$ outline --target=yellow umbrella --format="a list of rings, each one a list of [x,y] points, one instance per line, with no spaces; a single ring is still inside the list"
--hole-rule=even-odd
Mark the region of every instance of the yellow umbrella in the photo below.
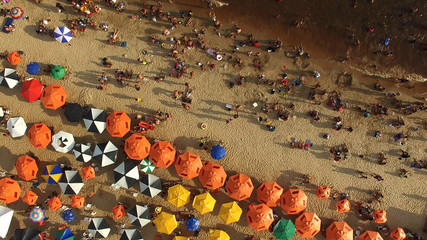
[[[156,227],[157,231],[161,233],[170,234],[178,227],[178,223],[176,220],[175,215],[169,213],[163,212],[161,212],[153,221]]]
[[[189,240],[191,239],[183,236],[176,236],[172,239],[175,240]]]
[[[209,231],[209,240],[230,240],[230,239],[229,235],[225,232],[221,230],[217,230],[211,229]]]
[[[213,210],[216,202],[216,200],[207,192],[196,196],[195,197],[192,204],[193,208],[200,212],[202,214],[203,214],[214,211]]]
[[[225,224],[227,224],[239,221],[240,217],[242,213],[242,210],[236,202],[229,202],[231,203],[226,203],[221,206],[218,216],[223,220]]]
[[[179,184],[169,188],[168,193],[167,200],[173,205],[177,207],[179,207],[183,206],[189,202],[190,200],[190,192],[181,185]]]

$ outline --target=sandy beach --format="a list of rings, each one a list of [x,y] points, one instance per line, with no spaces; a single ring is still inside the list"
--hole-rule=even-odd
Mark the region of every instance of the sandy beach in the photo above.
[[[170,142],[179,154],[191,152],[200,156],[203,161],[214,161],[223,166],[229,176],[239,173],[250,176],[255,188],[250,198],[239,202],[243,214],[238,222],[226,225],[218,216],[221,204],[233,201],[222,188],[213,196],[217,201],[213,212],[202,215],[197,213],[190,204],[177,208],[161,197],[150,198],[141,194],[137,185],[129,189],[112,190],[109,186],[114,183],[113,169],[126,158],[123,148],[124,141],[131,133],[122,138],[112,138],[106,130],[101,134],[87,132],[83,122],[71,123],[64,117],[64,109],[51,110],[44,107],[41,101],[29,102],[20,96],[20,84],[12,89],[0,87],[0,105],[11,109],[11,117],[22,116],[29,127],[39,122],[73,134],[77,143],[99,143],[111,141],[120,149],[116,164],[101,168],[94,179],[87,180],[79,195],[86,197],[86,202],[94,205],[89,211],[75,209],[76,220],[68,225],[57,212],[46,210],[47,222],[42,226],[31,222],[25,212],[27,205],[20,200],[10,204],[0,203],[16,211],[6,239],[10,239],[15,228],[33,227],[45,232],[54,240],[56,228],[67,225],[80,240],[88,225],[84,217],[104,217],[112,228],[108,239],[120,239],[120,227],[133,228],[126,217],[115,221],[111,209],[120,201],[131,207],[137,204],[163,207],[164,212],[193,211],[201,223],[200,237],[190,239],[208,239],[209,229],[219,229],[227,232],[232,240],[246,239],[249,234],[258,238],[275,239],[269,231],[256,232],[247,225],[246,212],[249,205],[256,202],[256,188],[266,181],[275,181],[285,190],[299,188],[307,194],[308,202],[305,212],[314,212],[321,218],[323,231],[334,221],[346,221],[353,229],[378,231],[377,224],[372,221],[362,221],[355,207],[356,201],[387,212],[389,229],[401,227],[426,238],[427,190],[425,186],[427,170],[410,167],[414,159],[427,161],[427,115],[424,109],[406,116],[385,93],[400,92],[399,98],[405,105],[416,102],[426,103],[426,53],[422,46],[426,31],[425,27],[409,28],[406,37],[415,32],[421,48],[414,48],[398,40],[399,28],[386,30],[377,27],[372,36],[362,36],[367,26],[353,26],[351,31],[331,30],[330,39],[320,33],[317,16],[300,27],[291,26],[298,18],[316,10],[317,5],[304,2],[300,12],[295,11],[298,1],[282,2],[270,1],[230,1],[229,6],[213,9],[223,26],[219,31],[215,28],[205,1],[175,0],[173,4],[163,1],[163,13],[169,13],[185,23],[188,18],[179,18],[179,12],[194,11],[193,21],[189,26],[179,25],[167,36],[162,35],[164,29],[170,29],[172,24],[164,18],[154,21],[144,17],[137,11],[145,6],[143,1],[127,0],[124,12],[118,12],[101,1],[93,1],[103,9],[90,18],[96,25],[76,34],[69,43],[60,43],[50,36],[35,33],[39,22],[44,19],[51,19],[47,27],[69,26],[71,20],[81,17],[66,0],[61,2],[66,12],[58,13],[53,0],[43,0],[38,4],[33,1],[13,0],[0,8],[21,7],[29,20],[15,20],[16,31],[9,34],[1,33],[0,52],[23,51],[21,64],[13,66],[5,59],[0,60],[2,68],[15,68],[22,78],[31,77],[41,81],[44,85],[61,84],[68,94],[66,102],[104,109],[108,114],[116,110],[125,112],[131,117],[133,126],[137,124],[136,115],[154,116],[158,109],[171,114],[171,118],[161,123],[145,135],[152,144],[155,139]],[[46,149],[34,149],[26,136],[19,138],[0,136],[0,171],[16,175],[15,163],[17,158],[31,151],[41,160],[37,181],[45,165],[62,163],[80,169],[91,164],[76,161],[73,154],[56,152],[50,144]],[[223,60],[217,61],[198,45],[182,53],[183,46],[179,46],[178,57],[189,68],[182,78],[168,76],[178,61],[169,55],[174,44],[168,40],[173,37],[184,42],[203,30],[206,47],[221,52]],[[316,188],[325,185],[340,193],[347,193],[352,206],[350,212],[339,214],[336,210],[336,199],[321,200],[316,197]],[[197,194],[204,189],[198,178],[188,180],[180,178],[172,165],[167,169],[157,169],[152,173],[166,182],[179,182],[193,193]],[[199,147],[199,139],[207,137],[209,147],[222,141],[227,156],[219,161],[212,160],[209,152]],[[57,81],[42,71],[50,64],[66,66],[70,76]],[[186,82],[192,88],[190,110],[183,109],[181,101],[173,98],[174,90],[184,91]],[[43,182],[33,191],[39,195],[38,205],[48,206],[42,203],[53,190],[62,193],[58,186]],[[391,44],[392,58],[365,53],[375,51],[387,36],[393,37]],[[341,113],[329,107],[327,94],[335,91],[339,94],[346,106]],[[417,7],[416,16],[408,14],[410,21],[416,22],[420,14],[427,14],[425,4],[410,0],[399,3],[411,9]],[[267,102],[271,108],[276,102],[290,113],[288,121],[279,121],[277,111],[262,112],[261,108]],[[329,149],[344,144],[348,147],[349,158],[336,163]],[[173,239],[174,235],[158,234],[154,226],[149,224],[140,229],[144,239],[154,239],[157,234],[167,240]],[[122,86],[116,82],[115,69],[133,70],[133,77]],[[304,141],[308,138],[313,144],[309,151],[291,147],[292,138]],[[350,32],[354,32],[362,42],[360,49],[352,46],[351,40],[337,45]],[[284,72],[292,89],[286,97],[278,92]],[[31,76],[26,71],[26,64],[37,61],[42,69],[39,74]],[[283,50],[269,53],[266,48],[278,37],[283,43]],[[295,220],[299,215],[288,215],[278,206],[272,209],[280,218]],[[388,115],[375,116],[373,104],[380,104],[388,108]],[[108,35],[118,28],[120,39],[116,44],[108,45]],[[259,43],[258,47],[240,45],[251,33]],[[225,104],[242,105],[238,118],[234,118],[235,111],[227,111]],[[276,87],[257,83],[257,76],[262,74],[272,84],[276,82]],[[108,80],[102,91],[96,88],[104,71]],[[384,197],[380,202],[373,200],[370,191],[380,191]],[[405,125],[398,128],[389,125],[399,117],[403,118]],[[21,181],[22,195],[31,188],[32,182]],[[236,30],[236,25],[243,30],[235,39],[224,37]],[[310,53],[309,58],[299,56],[295,46],[303,45],[305,54]],[[338,131],[333,129],[336,117],[341,117],[343,128]],[[64,205],[70,205],[72,195],[59,195]],[[387,157],[387,165],[378,165],[378,157],[381,152]],[[356,9],[361,11],[371,8],[366,1],[361,1]],[[396,141],[392,137],[401,132],[408,134],[408,138]],[[139,92],[135,88],[138,74],[144,75]],[[340,62],[336,59],[344,57],[350,47],[352,59]],[[179,227],[183,236],[192,236],[183,223]],[[98,24],[109,22],[109,31],[100,31]],[[112,68],[106,68],[101,60],[106,57],[113,63]],[[400,160],[401,150],[407,151],[412,157]],[[150,40],[155,34],[164,45],[154,44]],[[308,114],[314,111],[318,111],[320,120],[316,121]],[[301,184],[305,174],[313,177],[310,183]],[[399,169],[408,170],[407,178],[399,177]],[[375,89],[376,81],[386,88],[383,92]],[[239,57],[245,62],[239,67],[233,66]],[[254,59],[259,59],[262,68],[254,68]],[[301,86],[294,86],[294,80],[303,77]],[[320,232],[314,239],[325,239],[325,232]],[[145,1],[149,10],[149,5],[157,5],[157,1]],[[246,78],[242,85],[236,84],[241,76]],[[371,174],[379,175],[385,180],[377,181]],[[275,131],[268,130],[267,121],[275,127]],[[360,178],[358,171],[364,172],[368,178]],[[332,11],[342,5],[331,3]],[[381,9],[381,3],[375,2],[375,9]],[[344,10],[352,9],[347,0]],[[159,82],[154,79],[163,75],[165,79]],[[315,99],[309,99],[310,92],[315,92]],[[7,133],[6,126],[1,126],[1,133]],[[375,131],[380,131],[382,136],[375,138]],[[119,46],[122,41],[128,42],[126,47]],[[333,17],[327,19],[328,25],[333,23]],[[365,109],[371,113],[369,117],[364,116]],[[392,10],[385,9],[383,14],[390,14]],[[138,64],[138,57],[147,64]],[[206,129],[199,128],[202,123],[206,123]],[[372,24],[381,17],[379,12]],[[206,66],[206,70],[201,70],[200,63]],[[325,41],[312,41],[316,37]],[[317,78],[313,77],[315,72],[321,75]],[[259,122],[259,117],[269,120]],[[302,239],[297,234],[292,239]],[[338,19],[346,17],[340,13]],[[231,89],[230,82],[236,83]]]

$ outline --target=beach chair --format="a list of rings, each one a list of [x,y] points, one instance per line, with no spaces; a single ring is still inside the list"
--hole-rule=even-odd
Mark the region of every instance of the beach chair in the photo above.
[[[2,31],[5,33],[9,34],[10,32],[11,31],[6,31],[5,28],[5,26],[13,25],[14,21],[14,19],[12,18],[6,18],[5,22],[2,28]]]

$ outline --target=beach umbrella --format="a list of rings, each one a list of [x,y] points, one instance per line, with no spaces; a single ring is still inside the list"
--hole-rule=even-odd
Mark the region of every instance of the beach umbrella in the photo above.
[[[141,160],[147,157],[148,157],[150,151],[151,145],[145,137],[139,134],[135,133],[129,137],[125,140],[125,143],[124,150],[129,157],[130,158],[134,160]]]
[[[194,178],[198,176],[203,165],[199,156],[190,152],[189,152],[179,155],[175,163],[175,168],[178,175],[186,179],[190,179]]]
[[[114,169],[114,175],[115,183],[120,186],[127,189],[131,187],[136,183],[138,182],[139,178],[139,173],[137,165],[130,161],[124,161]]]
[[[118,150],[118,148],[110,141],[108,141],[108,142],[96,144],[95,149],[93,153],[93,157],[101,166],[102,167],[108,166],[115,163],[117,158]]]
[[[4,70],[0,72],[0,85],[11,88],[11,89],[15,87],[19,82],[19,77],[15,69],[5,68]]]
[[[390,237],[394,240],[404,240],[407,236],[403,229],[401,228],[397,228],[395,229],[391,232]]]
[[[24,98],[30,102],[33,102],[39,99],[40,99],[41,94],[44,87],[41,82],[35,79],[33,79],[25,81],[22,83],[22,87],[20,95]]]
[[[64,26],[59,26],[61,27],[56,27],[54,31],[54,37],[58,42],[62,43],[66,43],[70,42],[70,41],[73,37],[71,30]]]
[[[331,191],[330,187],[326,186],[319,186],[316,191],[316,194],[317,198],[322,199],[328,199],[330,197]]]
[[[48,183],[49,184],[57,184],[63,173],[61,169],[58,165],[47,165],[45,169],[42,174],[42,176]]]
[[[229,235],[225,232],[221,230],[211,229],[209,231],[209,240],[230,240],[230,239]]]
[[[82,119],[83,115],[83,107],[78,103],[68,103],[66,106],[66,108],[64,114],[68,120],[68,121],[73,122],[78,122]]]
[[[196,196],[195,197],[192,204],[193,208],[197,210],[200,214],[204,214],[213,211],[216,201],[211,195],[210,193],[206,192],[207,193],[203,193]]]
[[[31,191],[27,191],[23,197],[22,200],[29,205],[34,205],[36,202],[38,198],[38,195]]]
[[[110,226],[109,225],[104,218],[92,218],[89,224],[87,229],[91,235],[95,238],[107,238],[111,230]]]
[[[347,223],[343,222],[334,222],[327,228],[326,233],[326,240],[353,240],[353,230]]]
[[[62,217],[65,221],[69,223],[74,221],[75,220],[75,216],[74,212],[70,209],[68,209],[64,211],[62,215]]]
[[[81,196],[77,195],[74,195],[72,198],[71,207],[78,208],[76,209],[81,209],[84,205],[85,198]]]
[[[106,126],[106,120],[107,116],[106,112],[100,109],[92,108],[83,116],[83,121],[88,132],[101,133],[105,130]]]
[[[56,231],[56,236],[55,240],[74,240],[74,235],[68,227],[62,227]]]
[[[281,196],[283,192],[283,188],[276,182],[264,182],[257,190],[257,201],[266,205],[270,207],[275,207],[280,201],[280,196]]]
[[[147,206],[146,206],[137,205],[128,211],[127,215],[129,219],[131,225],[137,226],[139,227],[143,227],[147,224],[151,222],[151,215]]]
[[[237,174],[230,177],[225,187],[228,195],[229,195],[229,197],[235,200],[240,201],[246,199],[250,197],[254,187],[251,180],[248,176],[241,174]]]
[[[224,168],[220,165],[212,162],[205,162],[201,170],[199,175],[199,179],[203,186],[211,190],[215,190],[223,186],[224,186],[227,175],[225,172]]]
[[[168,194],[167,198],[168,202],[175,206],[175,207],[179,207],[183,206],[189,202],[191,193],[185,188],[182,185],[178,184],[173,186],[168,189]]]
[[[165,212],[161,212],[153,221],[156,227],[157,231],[161,233],[170,234],[178,227],[178,223],[176,220],[175,215]]]
[[[225,157],[225,154],[226,152],[224,147],[220,145],[216,145],[212,147],[211,152],[211,157],[216,160],[219,160]]]
[[[7,59],[11,64],[12,65],[18,65],[21,61],[22,60],[18,52],[14,51],[12,52],[7,55]]]
[[[55,110],[64,105],[67,97],[67,94],[64,88],[60,85],[55,84],[51,84],[43,89],[40,99],[45,108],[51,109]]]
[[[70,151],[74,148],[75,144],[75,141],[73,135],[70,133],[62,131],[59,131],[59,132],[52,136],[52,140],[51,144],[54,149],[59,152],[66,153]]]
[[[321,226],[321,221],[319,217],[314,213],[311,213],[305,212],[296,219],[295,222],[296,231],[300,237],[305,238],[313,238],[316,234],[320,232]]]
[[[162,184],[160,178],[157,177],[157,176],[150,174],[146,174],[140,181],[140,192],[145,195],[151,197],[153,197],[159,194],[162,190]]]
[[[73,149],[73,153],[77,161],[84,162],[88,162],[92,159],[92,155],[93,153],[90,147],[92,146],[89,144],[82,144],[78,143],[77,145],[76,143]]]
[[[366,231],[361,235],[360,235],[359,239],[362,240],[383,240],[383,239],[379,233],[378,232],[370,231]]]
[[[229,224],[234,222],[238,222],[241,216],[242,212],[242,210],[237,203],[237,202],[232,201],[234,202],[225,203],[223,204],[222,205],[218,214],[219,218],[221,218],[225,224]]]
[[[264,204],[259,204],[257,205],[251,205],[249,206],[249,210],[247,212],[247,219],[248,225],[256,231],[268,230],[269,226],[274,222],[273,212],[271,208]]]
[[[21,189],[17,181],[11,179],[11,178],[6,177],[1,179],[0,180],[0,201],[4,202],[8,204],[17,201],[19,198],[21,193]]]
[[[15,165],[16,168],[18,173],[18,177],[26,181],[29,181],[35,179],[38,171],[38,167],[36,162],[35,159],[34,159],[27,155],[26,155],[19,157]]]
[[[190,238],[182,236],[176,236],[171,240],[190,240]]]
[[[343,200],[337,202],[336,205],[336,206],[338,213],[344,213],[350,211],[351,206],[349,201],[347,199],[343,199]]]
[[[186,222],[187,231],[188,230],[193,232],[199,229],[200,225],[200,221],[194,217],[190,217]]]
[[[12,117],[14,118],[10,118],[7,122],[7,129],[10,134],[12,138],[15,138],[24,136],[27,128],[27,125],[22,117]]]
[[[146,158],[142,160],[139,166],[140,166],[140,170],[146,173],[154,172],[152,171],[155,169],[155,165],[148,159],[150,158]]]
[[[299,189],[289,189],[288,191],[284,193],[281,197],[281,203],[280,205],[283,210],[288,214],[298,214],[304,210],[306,210],[305,209],[307,205],[307,197],[303,191]]]
[[[37,123],[32,125],[32,126],[28,131],[28,138],[30,143],[36,148],[46,148],[51,141],[51,130],[43,123]]]
[[[106,128],[109,133],[112,137],[122,137],[127,133],[131,130],[130,129],[131,121],[129,117],[125,112],[119,111],[114,111],[107,117],[106,122]]]
[[[70,170],[66,170],[58,182],[63,194],[71,194],[75,195],[79,193],[84,184],[78,172],[79,171]]]
[[[374,213],[374,219],[375,223],[380,224],[386,223],[387,221],[386,211],[384,210],[375,210]]]
[[[13,215],[14,211],[11,209],[6,207],[0,206],[0,222],[1,226],[0,231],[0,236],[1,238],[5,238],[8,232]]]
[[[28,228],[22,229],[16,229],[13,236],[11,240],[43,240],[41,233],[39,230],[29,227]]]
[[[22,18],[22,17],[24,13],[25,12],[21,9],[23,8],[18,7],[14,7],[10,9],[10,16],[14,19],[18,19]]]
[[[95,171],[93,167],[91,166],[87,166],[89,167],[82,168],[82,171],[83,179],[87,180],[91,179],[95,177]]]
[[[47,203],[49,206],[50,210],[55,211],[56,211],[60,208],[62,207],[62,203],[58,197],[54,196],[52,198],[51,197]]]
[[[292,221],[290,220],[281,219],[274,227],[273,234],[274,237],[281,240],[287,240],[294,236],[295,234],[296,228]]]
[[[119,240],[143,240],[143,239],[141,235],[140,231],[139,231],[135,229],[124,229],[124,230]]]
[[[42,222],[45,218],[45,213],[39,206],[35,206],[30,212],[29,215],[29,219],[34,222]]]
[[[49,69],[51,70],[50,75],[53,78],[58,80],[64,77],[65,77],[67,71],[63,66],[59,65],[54,65]]]
[[[31,62],[26,66],[26,70],[28,74],[32,75],[36,75],[40,71],[40,67],[39,63],[35,62]]]
[[[172,165],[175,160],[176,151],[173,147],[169,142],[162,141],[158,141],[153,145],[151,147],[149,155],[150,161],[153,162],[156,167],[163,168],[167,168]]]
[[[112,211],[113,215],[115,220],[119,219],[125,216],[126,214],[125,208],[123,204],[119,204],[115,206],[114,206],[111,211]]]

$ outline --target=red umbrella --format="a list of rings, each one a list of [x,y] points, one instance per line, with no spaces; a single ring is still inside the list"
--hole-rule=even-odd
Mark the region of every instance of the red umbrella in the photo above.
[[[41,82],[35,79],[31,79],[33,80],[25,81],[22,84],[22,89],[20,95],[24,98],[31,102],[38,100],[40,98],[42,90],[43,90],[43,86]]]

